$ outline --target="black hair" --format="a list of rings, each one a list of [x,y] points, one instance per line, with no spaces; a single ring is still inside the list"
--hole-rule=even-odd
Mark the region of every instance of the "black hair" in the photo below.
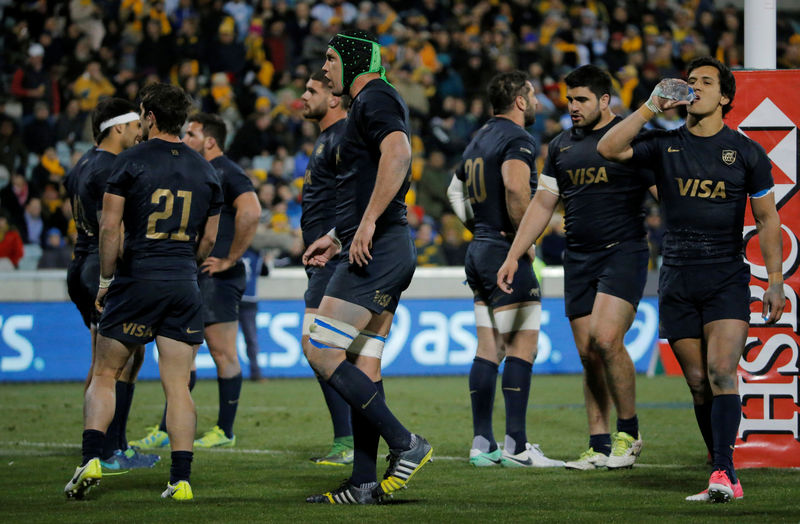
[[[152,112],[155,117],[158,129],[162,132],[171,135],[178,135],[186,119],[190,102],[184,91],[179,87],[163,83],[153,83],[141,89],[139,95],[145,114]]]
[[[227,129],[224,120],[219,116],[215,114],[203,113],[195,113],[188,118],[188,122],[198,122],[203,128],[203,134],[211,137],[215,139],[219,148],[224,149],[225,143],[227,136]]]
[[[511,109],[517,96],[522,96],[526,95],[529,89],[528,84],[528,76],[523,72],[517,70],[498,74],[491,79],[487,89],[489,101],[492,106],[495,115],[505,113]]]
[[[613,91],[611,79],[610,75],[606,71],[594,65],[588,64],[574,70],[567,75],[564,80],[568,88],[586,87],[599,99],[606,94],[611,95]]]
[[[687,77],[691,75],[692,71],[703,66],[710,66],[716,68],[718,73],[721,94],[729,99],[728,103],[722,107],[722,113],[723,117],[733,108],[732,104],[736,93],[736,84],[734,75],[728,67],[718,60],[710,56],[694,58],[687,66]]]
[[[109,135],[111,128],[100,131],[100,125],[104,122],[113,118],[119,116],[132,112],[138,114],[139,112],[135,104],[127,100],[119,98],[107,98],[99,102],[92,113],[92,129],[94,141],[98,144],[104,140]]]

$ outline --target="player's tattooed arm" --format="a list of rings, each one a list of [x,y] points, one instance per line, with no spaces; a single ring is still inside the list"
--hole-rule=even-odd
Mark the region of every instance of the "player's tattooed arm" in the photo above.
[[[366,209],[349,248],[349,261],[363,267],[367,265],[372,258],[369,251],[371,247],[377,219],[383,214],[389,204],[395,197],[405,181],[411,164],[411,148],[408,137],[403,131],[395,131],[385,136],[380,145],[380,157],[375,185]]]
[[[764,294],[762,316],[767,324],[773,324],[779,320],[785,307],[785,294],[783,289],[782,260],[782,244],[780,220],[776,207],[773,192],[757,198],[751,198],[752,213],[755,219],[762,254],[768,274],[768,287]]]
[[[249,191],[239,195],[232,204],[236,211],[235,216],[234,235],[228,256],[224,258],[207,257],[201,266],[201,270],[211,275],[225,271],[237,263],[251,243],[255,235],[261,212],[261,207],[255,192]]]
[[[536,193],[526,210],[506,258],[497,275],[497,284],[504,292],[509,293],[513,290],[510,285],[518,268],[518,260],[535,244],[533,244],[546,228],[559,200],[559,196],[541,187]]]
[[[124,197],[105,192],[103,200],[103,211],[100,218],[99,227],[99,252],[100,274],[100,284],[95,304],[98,310],[102,311],[109,285],[113,279],[122,243],[122,220],[125,203]]]
[[[220,215],[216,214],[208,217],[204,229],[203,235],[198,243],[196,251],[196,259],[200,264],[209,256],[215,244],[217,235]]]

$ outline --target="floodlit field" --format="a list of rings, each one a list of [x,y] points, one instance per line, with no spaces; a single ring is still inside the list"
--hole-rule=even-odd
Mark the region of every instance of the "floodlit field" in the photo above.
[[[336,507],[305,504],[305,496],[335,488],[350,470],[314,465],[307,458],[326,449],[331,439],[331,427],[317,383],[311,380],[280,380],[244,384],[236,425],[237,448],[195,452],[192,480],[196,500],[185,504],[158,498],[168,479],[169,451],[161,451],[164,460],[154,468],[106,478],[81,501],[66,501],[62,490],[80,459],[82,384],[0,384],[0,514],[4,523],[29,522],[364,522],[628,522],[675,521],[800,522],[800,470],[741,470],[745,500],[723,505],[684,502],[683,497],[703,489],[709,474],[706,456],[683,379],[671,377],[639,378],[638,394],[644,449],[639,463],[630,471],[571,472],[563,470],[473,469],[467,461],[472,432],[466,377],[425,377],[421,378],[388,378],[385,383],[388,403],[409,428],[426,436],[434,447],[434,462],[426,467],[388,504],[376,507]],[[574,459],[587,445],[580,376],[534,376],[528,419],[529,440],[540,444],[550,458]],[[146,426],[158,422],[164,397],[158,382],[138,384],[128,429],[129,439],[142,437]],[[201,432],[214,425],[216,414],[217,390],[216,381],[200,381],[194,391]],[[502,392],[497,392],[495,435],[501,441],[504,430]]]

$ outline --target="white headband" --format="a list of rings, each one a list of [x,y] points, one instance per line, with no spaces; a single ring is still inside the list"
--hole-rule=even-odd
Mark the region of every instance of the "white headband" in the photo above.
[[[102,122],[99,127],[99,131],[102,132],[111,127],[115,125],[128,123],[139,119],[140,117],[137,113],[129,112],[130,113],[123,114]]]

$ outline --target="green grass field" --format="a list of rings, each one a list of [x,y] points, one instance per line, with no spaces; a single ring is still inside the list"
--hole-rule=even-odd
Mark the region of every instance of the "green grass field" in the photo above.
[[[264,383],[245,383],[236,424],[237,448],[195,452],[192,481],[196,500],[185,504],[158,498],[168,479],[169,451],[160,452],[165,459],[154,468],[104,479],[83,501],[66,501],[62,490],[80,459],[82,384],[0,384],[0,512],[3,522],[299,522],[622,522],[675,521],[800,522],[800,470],[741,470],[745,499],[725,505],[685,502],[683,498],[702,489],[708,477],[706,457],[684,382],[678,377],[638,378],[638,402],[645,448],[638,464],[630,471],[571,472],[559,469],[538,470],[474,469],[466,461],[472,434],[466,377],[428,377],[420,378],[390,378],[385,381],[388,402],[407,427],[424,435],[434,445],[434,462],[423,469],[388,505],[364,507],[308,505],[303,497],[336,487],[350,469],[316,466],[307,459],[330,445],[331,429],[319,388],[313,380],[274,380]],[[573,459],[587,444],[580,376],[534,376],[528,419],[528,440],[539,443],[550,458]],[[144,427],[158,421],[164,396],[157,382],[138,384],[127,433],[130,439],[142,437]],[[214,425],[216,414],[216,381],[200,381],[194,391],[200,431]],[[504,430],[502,395],[498,390],[494,433],[501,440]],[[379,462],[379,476],[386,464]]]

